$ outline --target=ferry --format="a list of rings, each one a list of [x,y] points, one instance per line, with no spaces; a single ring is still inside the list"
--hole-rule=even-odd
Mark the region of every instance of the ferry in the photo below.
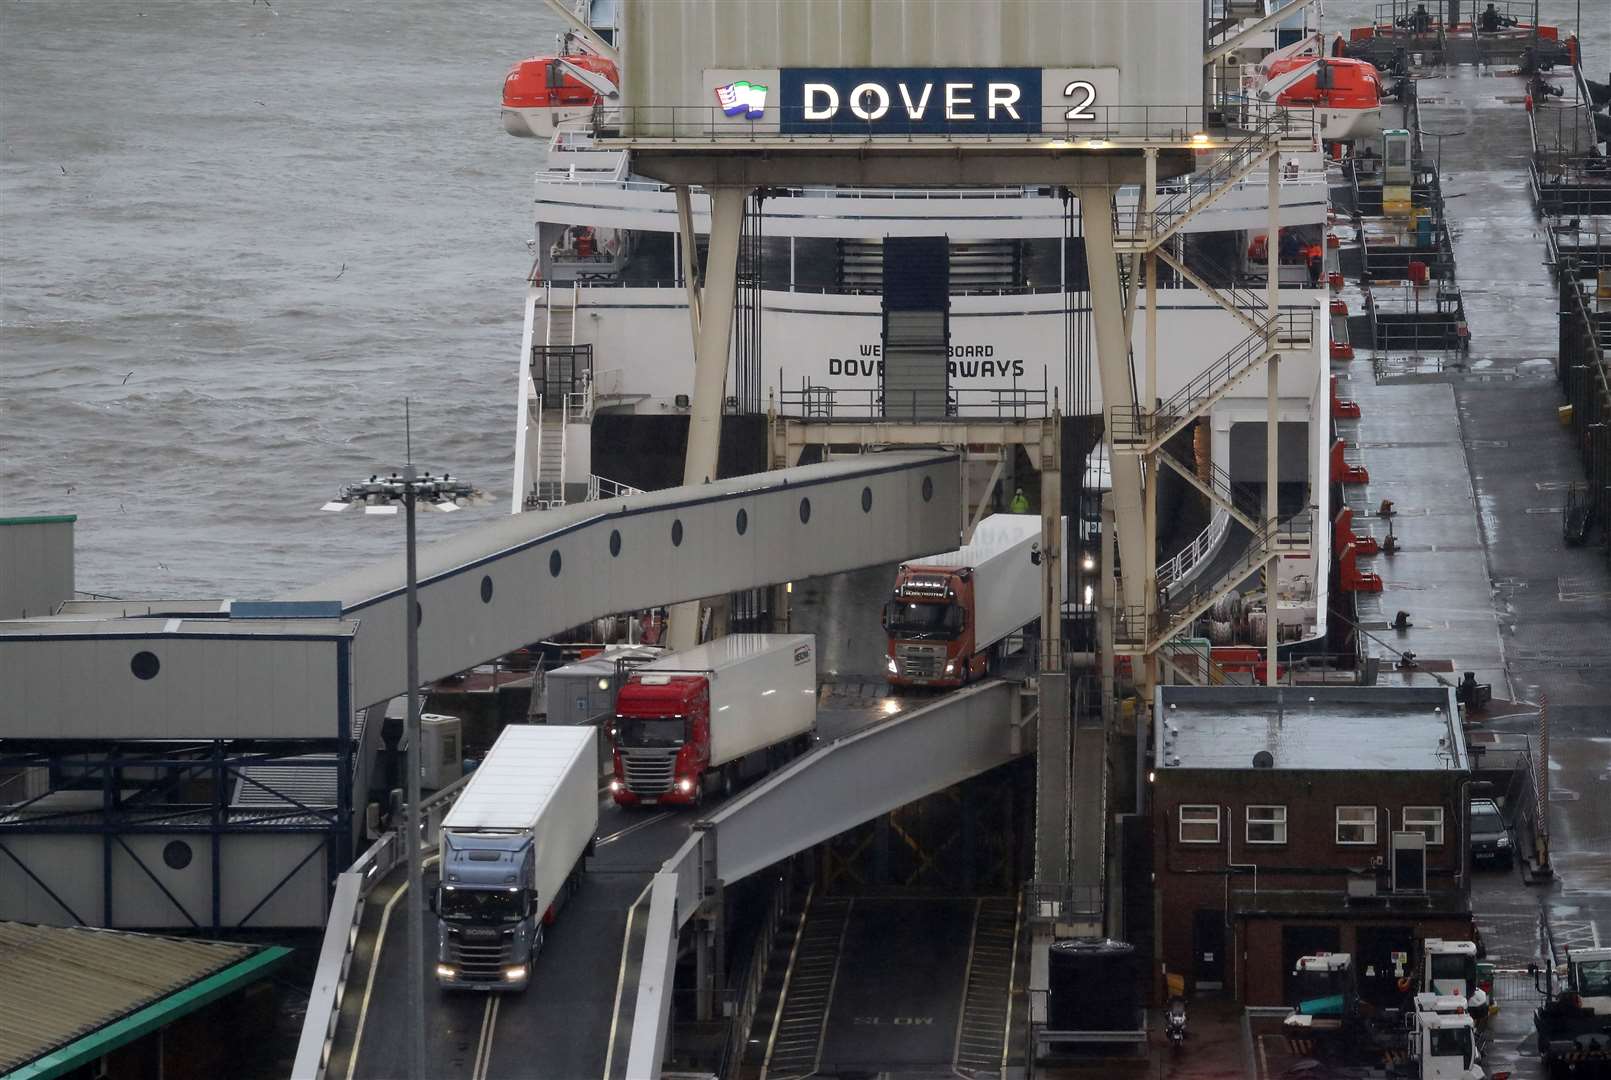
[[[946,236],[950,263],[950,413],[964,417],[1040,415],[1053,407],[1092,426],[1104,413],[1094,360],[1077,201],[1058,190],[1030,187],[910,190],[800,187],[763,192],[753,200],[741,248],[738,306],[723,452],[764,468],[764,415],[867,415],[877,410],[881,381],[882,247],[888,237]],[[554,55],[520,60],[503,85],[505,130],[548,142],[533,188],[534,232],[520,355],[512,512],[680,483],[680,433],[690,409],[693,362],[685,262],[673,188],[634,173],[629,153],[595,141],[615,102],[614,2],[594,0],[573,15]],[[1197,214],[1172,238],[1171,254],[1200,278],[1236,294],[1251,309],[1262,304],[1269,200],[1280,198],[1282,302],[1326,323],[1327,287],[1312,254],[1326,249],[1327,163],[1319,148],[1282,159],[1276,193],[1260,167]],[[1251,38],[1223,60],[1226,109],[1257,100],[1260,87],[1299,107],[1326,104],[1327,139],[1349,140],[1380,129],[1380,80],[1367,62],[1316,57],[1321,38],[1307,26],[1307,3],[1258,3],[1257,18],[1287,9],[1292,17]],[[1247,337],[1248,329],[1187,278],[1161,264],[1157,327],[1163,395]],[[1319,332],[1301,367],[1306,407],[1289,418],[1307,424],[1307,482],[1290,495],[1326,521],[1327,336]],[[1322,527],[1311,554],[1282,565],[1282,639],[1300,643],[1325,634],[1329,545]],[[1237,533],[1227,514],[1203,505],[1177,515],[1186,528],[1163,572],[1178,588],[1209,580]],[[1223,469],[1223,487],[1253,466],[1239,424],[1264,423],[1262,379],[1259,386],[1217,404],[1200,455]],[[697,190],[691,195],[697,245],[708,231],[708,200]],[[1116,196],[1120,218],[1137,213],[1140,191],[1131,187]],[[1205,182],[1197,175],[1164,182],[1174,192]],[[1136,356],[1143,355],[1143,313],[1133,324]],[[1216,160],[1220,147],[1203,147],[1200,168]]]

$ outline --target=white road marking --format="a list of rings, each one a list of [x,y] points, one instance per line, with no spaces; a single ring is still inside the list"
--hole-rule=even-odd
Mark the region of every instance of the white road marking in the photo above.
[[[595,841],[595,846],[601,846],[616,841],[657,822],[671,816],[671,812],[663,811],[644,819]]]
[[[610,1080],[611,1071],[625,977],[633,925],[639,907],[650,892],[653,882],[652,878],[629,909],[623,940],[622,951],[608,1040],[603,1080]]]
[[[490,1058],[501,999],[501,994],[490,993],[484,1011],[482,1026],[470,1080],[485,1080],[490,1066]]]
[[[346,1078],[352,1080],[359,1056],[364,1029],[382,949],[393,908],[407,891],[407,878],[388,901],[383,910],[382,919],[370,960],[370,965],[347,1069]],[[438,861],[440,855],[430,855],[422,862],[422,869]]]

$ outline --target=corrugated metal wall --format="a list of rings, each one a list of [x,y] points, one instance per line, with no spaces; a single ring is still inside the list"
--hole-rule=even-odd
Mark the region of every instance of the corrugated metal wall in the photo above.
[[[622,0],[624,105],[707,105],[701,75],[706,68],[1016,66],[1051,68],[1119,67],[1122,105],[1200,105],[1202,93],[1202,6],[1198,0],[760,0]]]

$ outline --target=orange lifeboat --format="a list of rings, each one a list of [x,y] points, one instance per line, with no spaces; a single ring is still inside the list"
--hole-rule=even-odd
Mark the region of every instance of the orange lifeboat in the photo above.
[[[1296,108],[1314,108],[1321,123],[1321,137],[1327,141],[1351,141],[1379,134],[1381,130],[1382,81],[1378,70],[1367,61],[1334,57],[1290,56],[1269,60],[1264,68],[1266,82],[1259,92],[1260,98]]]
[[[559,127],[585,121],[603,97],[605,89],[620,85],[617,65],[608,58],[590,53],[578,53],[561,57],[549,56],[524,59],[514,64],[505,78],[502,97],[502,116],[504,128],[509,134],[524,137],[550,138]]]

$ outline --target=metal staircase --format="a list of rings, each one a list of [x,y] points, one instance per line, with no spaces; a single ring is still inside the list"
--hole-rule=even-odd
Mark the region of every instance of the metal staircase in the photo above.
[[[1289,348],[1309,348],[1313,343],[1314,317],[1313,312],[1282,312],[1261,319],[1256,329],[1192,378],[1154,412],[1143,411],[1140,406],[1112,406],[1108,411],[1108,427],[1115,451],[1152,455],[1269,360]]]
[[[1129,653],[1153,653],[1172,640],[1185,634],[1219,600],[1237,588],[1250,577],[1284,555],[1307,553],[1310,543],[1310,525],[1308,514],[1293,515],[1251,531],[1248,544],[1240,558],[1211,584],[1187,590],[1164,590],[1151,617],[1142,609],[1126,608],[1115,611],[1114,642],[1119,651]],[[1267,610],[1273,613],[1274,605],[1270,604]]]
[[[1224,148],[1207,169],[1195,172],[1177,182],[1178,188],[1161,199],[1150,212],[1140,208],[1116,217],[1115,251],[1121,254],[1153,252],[1183,228],[1190,220],[1217,202],[1282,149],[1313,149],[1317,144],[1317,122],[1312,112],[1296,111],[1282,107],[1250,107],[1251,124],[1237,133],[1237,140]]]
[[[543,509],[565,505],[566,425],[587,422],[592,414],[591,345],[578,345],[575,341],[575,318],[580,286],[573,285],[568,289],[547,288],[544,345],[534,347],[531,361],[533,392],[527,404],[529,428],[533,444],[530,453],[532,485],[524,503],[527,509]]]

